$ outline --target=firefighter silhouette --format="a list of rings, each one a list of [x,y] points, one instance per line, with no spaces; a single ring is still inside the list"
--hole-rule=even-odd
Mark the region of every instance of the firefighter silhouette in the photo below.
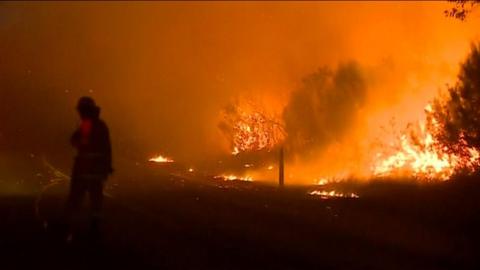
[[[81,120],[80,125],[71,137],[71,144],[78,151],[74,161],[71,178],[70,189],[67,202],[67,215],[70,229],[74,228],[75,218],[79,213],[80,207],[87,193],[88,193],[90,201],[90,228],[92,232],[98,232],[101,215],[101,211],[103,200],[103,187],[108,177],[113,171],[111,163],[112,159],[110,138],[108,128],[104,121],[100,119],[100,109],[91,97],[83,97],[78,100],[77,110]],[[69,237],[71,241],[73,231],[70,231]]]

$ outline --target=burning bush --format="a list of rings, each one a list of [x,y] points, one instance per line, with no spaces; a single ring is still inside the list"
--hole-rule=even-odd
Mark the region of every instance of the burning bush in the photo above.
[[[236,155],[241,152],[247,152],[272,149],[284,140],[285,133],[282,125],[274,115],[270,115],[259,106],[251,101],[245,101],[243,102],[237,102],[227,107],[223,112],[223,119],[219,126],[222,131],[230,141],[232,150],[232,154]]]

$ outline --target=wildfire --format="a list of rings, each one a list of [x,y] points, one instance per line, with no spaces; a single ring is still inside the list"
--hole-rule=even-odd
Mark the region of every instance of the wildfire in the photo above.
[[[255,112],[250,114],[242,113],[240,119],[234,126],[234,136],[233,141],[234,145],[233,155],[243,151],[256,151],[264,149],[272,149],[279,142],[284,139],[283,137],[274,123],[260,113]]]
[[[334,179],[323,177],[319,179],[314,181],[317,185],[322,186],[329,184],[336,183],[340,182],[342,180],[338,179]]]
[[[447,180],[456,172],[462,169],[472,173],[479,164],[479,153],[476,149],[467,147],[464,149],[467,155],[463,155],[451,153],[436,140],[434,135],[435,129],[441,128],[435,118],[431,118],[428,126],[423,123],[419,123],[417,130],[411,130],[409,135],[405,133],[401,135],[393,150],[389,153],[378,153],[376,162],[373,168],[373,174],[378,177],[401,175],[412,175],[418,178]],[[432,107],[428,104],[425,108],[425,113],[432,113]]]
[[[315,190],[310,192],[307,194],[314,196],[321,196],[319,197],[323,199],[338,198],[359,198],[359,196],[357,194],[353,193],[343,193],[332,190],[333,191],[325,191]]]
[[[249,176],[241,177],[242,176],[230,175],[220,175],[213,178],[218,179],[220,179],[226,181],[235,181],[233,180],[240,181],[246,181],[250,182],[253,181],[253,178]]]
[[[318,178],[314,179],[314,184],[321,186],[323,186],[329,184],[333,184],[341,182],[351,178],[350,172],[349,174],[348,171],[343,171],[345,172],[337,173],[336,175],[330,176],[325,176]]]
[[[224,123],[228,131],[228,136],[231,141],[232,147],[231,155],[236,155],[243,152],[266,150],[270,150],[283,141],[285,137],[285,133],[282,124],[274,116],[270,115],[261,109],[261,107],[255,105],[251,102],[246,102],[236,106],[227,112],[224,112]]]
[[[162,156],[163,155],[158,155],[154,157],[149,159],[150,162],[163,163],[170,163],[174,162],[174,160],[170,158]]]

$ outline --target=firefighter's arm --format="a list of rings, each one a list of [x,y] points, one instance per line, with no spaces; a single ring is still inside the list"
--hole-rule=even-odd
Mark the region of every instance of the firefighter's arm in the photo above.
[[[73,147],[78,148],[80,146],[81,138],[80,130],[78,128],[72,135],[70,139],[70,142]]]

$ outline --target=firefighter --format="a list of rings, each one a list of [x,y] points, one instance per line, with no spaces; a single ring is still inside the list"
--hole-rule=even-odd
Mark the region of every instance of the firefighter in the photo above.
[[[79,213],[80,207],[87,192],[90,199],[90,226],[91,232],[98,232],[103,198],[103,188],[108,176],[113,173],[111,147],[108,127],[100,118],[100,109],[91,97],[83,97],[78,100],[77,110],[81,120],[80,125],[71,137],[71,144],[78,151],[74,161],[71,178],[70,189],[67,204],[67,216],[70,227],[69,235],[67,237],[67,241],[71,241],[73,234],[72,229],[75,218]]]

